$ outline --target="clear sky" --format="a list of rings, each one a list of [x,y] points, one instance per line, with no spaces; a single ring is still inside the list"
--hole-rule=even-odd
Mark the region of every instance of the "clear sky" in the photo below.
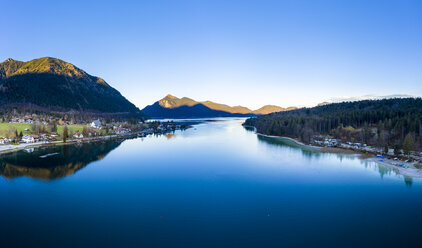
[[[24,61],[46,56],[59,58],[72,63],[91,74],[104,79],[140,108],[152,103],[170,93],[177,96],[187,96],[197,100],[210,100],[231,105],[243,105],[254,109],[266,104],[274,104],[282,106],[309,106],[332,98],[360,96],[371,94],[380,95],[401,94],[422,95],[422,1],[382,1],[360,0],[340,1],[295,0],[289,1],[244,0],[138,1],[44,1],[0,1],[0,61],[10,58]]]

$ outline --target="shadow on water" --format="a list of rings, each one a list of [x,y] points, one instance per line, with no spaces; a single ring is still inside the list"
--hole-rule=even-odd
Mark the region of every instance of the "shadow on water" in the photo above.
[[[72,144],[66,145],[31,148],[0,156],[0,175],[9,179],[25,176],[33,178],[47,180],[60,178],[74,174],[77,171],[85,167],[91,162],[103,159],[107,154],[116,148],[121,144],[121,141],[115,140],[110,140],[106,141],[80,144]]]

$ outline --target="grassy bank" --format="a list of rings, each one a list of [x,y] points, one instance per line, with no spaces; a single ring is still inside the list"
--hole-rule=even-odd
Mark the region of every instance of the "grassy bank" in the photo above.
[[[19,132],[25,133],[25,131],[24,130],[28,128],[29,129],[31,128],[31,124],[25,123],[0,123],[0,136],[5,136],[5,134],[9,132],[10,127],[16,128],[15,129]]]
[[[31,124],[27,123],[0,123],[0,136],[7,136],[11,127],[18,131],[18,133],[22,132],[23,134],[27,134],[31,133]],[[88,125],[77,124],[73,124],[71,125],[67,125],[69,132],[72,130],[74,132],[82,132],[82,131],[84,127],[88,127]],[[57,134],[62,135],[64,126],[58,125],[57,128]],[[24,129],[29,129],[30,131],[25,133]]]

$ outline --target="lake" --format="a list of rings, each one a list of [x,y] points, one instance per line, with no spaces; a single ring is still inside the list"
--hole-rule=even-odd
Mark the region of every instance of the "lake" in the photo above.
[[[355,155],[321,153],[281,139],[259,136],[241,126],[243,119],[218,119],[196,124],[190,129],[165,135],[123,140],[114,140],[85,144],[28,149],[0,156],[0,247],[375,247],[402,247],[419,242],[422,219],[422,181],[397,175],[394,170],[361,159]]]

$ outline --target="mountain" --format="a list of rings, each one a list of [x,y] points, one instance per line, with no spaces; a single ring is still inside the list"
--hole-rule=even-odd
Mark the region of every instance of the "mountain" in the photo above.
[[[219,110],[231,113],[249,114],[253,112],[249,109],[249,108],[241,106],[233,106],[233,107],[223,104],[215,103],[211,101],[203,101],[205,102],[201,102],[201,103],[210,108],[215,110]]]
[[[271,113],[273,112],[290,110],[295,108],[289,108],[285,109],[274,105],[267,105],[257,110],[253,111],[248,108],[241,106],[230,106],[209,101],[199,102],[186,97],[178,98],[170,94],[151,105],[144,108],[142,112],[153,118],[190,118],[213,117],[247,117]]]
[[[157,102],[165,108],[175,108],[183,106],[192,106],[198,104],[198,102],[186,97],[184,97],[180,99],[176,97],[169,94],[167,96]]]
[[[323,102],[318,104],[317,106],[322,106],[332,104],[329,102],[325,101]]]
[[[407,98],[415,98],[415,96],[407,94],[402,94],[382,95],[376,95],[370,94],[368,95],[359,96],[351,97],[335,97],[330,99],[330,100],[319,103],[317,106],[321,106],[326,105],[333,103],[350,102],[356,101],[371,100],[379,100],[388,99]]]
[[[405,98],[414,98],[415,96],[407,94],[402,94],[382,95],[376,95],[370,94],[368,95],[352,97],[339,97],[331,98],[329,102],[337,103],[342,102],[360,101],[365,100],[379,100],[386,99]]]
[[[178,107],[172,108],[166,108],[162,106],[157,102],[152,105],[145,107],[142,112],[152,118],[197,118],[220,117],[228,117],[243,116],[240,114],[233,114],[223,111],[213,110],[209,108],[202,104],[198,104],[191,106],[186,105]]]
[[[252,112],[253,113],[257,115],[264,115],[276,112],[288,111],[292,110],[297,109],[296,107],[292,107],[284,108],[278,106],[272,105],[266,105]]]
[[[176,97],[171,95],[167,95],[167,96],[151,105],[148,106],[143,109],[142,112],[150,117],[155,118],[197,118],[220,117],[230,117],[253,116],[235,113],[212,109],[205,105],[201,103],[185,97],[181,98]]]
[[[140,114],[140,110],[101,78],[92,76],[70,63],[55,58],[45,57],[25,62],[14,60],[10,58],[0,64],[0,106],[22,106],[38,108],[54,111],[76,111],[98,113],[121,113]]]

